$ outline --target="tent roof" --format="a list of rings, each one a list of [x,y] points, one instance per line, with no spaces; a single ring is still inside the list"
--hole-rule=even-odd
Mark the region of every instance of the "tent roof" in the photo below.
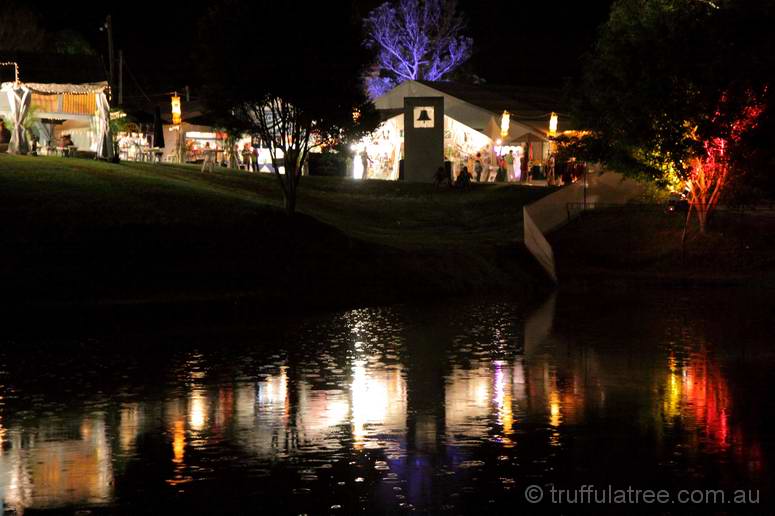
[[[511,115],[522,122],[527,123],[534,121],[542,124],[546,122],[552,112],[561,113],[566,111],[562,91],[558,89],[507,85],[469,84],[459,82],[437,81],[418,81],[441,92],[456,97],[500,116],[504,110],[509,111]],[[567,121],[568,116],[562,117]]]
[[[403,96],[445,96],[445,112],[460,122],[482,132],[491,132],[493,120],[496,125],[500,125],[500,117],[504,110],[509,111],[512,122],[520,125],[522,129],[514,128],[520,134],[531,132],[544,137],[547,133],[550,116],[553,111],[559,114],[559,132],[570,129],[570,116],[563,114],[564,104],[561,90],[548,88],[467,84],[458,82],[406,81],[375,101],[377,108],[381,110],[393,110],[403,106]]]
[[[104,81],[102,82],[94,83],[72,84],[40,83],[35,83],[23,82],[23,84],[36,93],[47,94],[53,94],[66,93],[77,94],[100,93],[108,89],[108,83]]]

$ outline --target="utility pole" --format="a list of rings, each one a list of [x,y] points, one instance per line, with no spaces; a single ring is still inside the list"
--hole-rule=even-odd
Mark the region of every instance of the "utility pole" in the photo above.
[[[123,50],[119,49],[119,58],[118,79],[118,105],[123,107]]]
[[[109,75],[109,82],[112,92],[115,86],[115,59],[114,54],[113,35],[112,18],[110,14],[106,18],[105,28],[106,27],[108,41]]]

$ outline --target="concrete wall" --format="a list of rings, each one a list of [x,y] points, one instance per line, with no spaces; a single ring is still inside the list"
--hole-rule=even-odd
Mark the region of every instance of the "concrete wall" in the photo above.
[[[626,178],[618,173],[609,171],[595,170],[588,173],[586,191],[583,180],[566,186],[555,192],[523,208],[523,223],[524,243],[551,279],[556,283],[557,279],[553,251],[545,236],[549,233],[559,228],[577,216],[585,209],[594,209],[599,204],[617,204],[629,202],[643,193],[644,185],[634,180]]]

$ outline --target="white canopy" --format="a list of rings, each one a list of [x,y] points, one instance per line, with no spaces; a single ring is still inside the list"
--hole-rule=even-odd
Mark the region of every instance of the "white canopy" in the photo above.
[[[21,83],[3,83],[0,89],[7,97],[10,111],[11,137],[8,148],[9,154],[26,154],[28,147],[23,122],[29,109],[31,101],[31,90]]]
[[[110,107],[107,99],[108,83],[104,82],[76,84],[36,83],[21,83],[8,82],[0,84],[0,96],[6,97],[8,105],[7,110],[10,120],[12,136],[9,144],[8,153],[25,154],[29,149],[24,126],[24,120],[29,111],[33,93],[47,95],[76,95],[95,94],[96,110],[94,114],[86,116],[91,118],[95,139],[92,144],[92,149],[96,151],[98,157],[108,159],[113,158],[114,152],[110,128]],[[51,137],[47,128],[40,124],[41,140],[48,145]],[[68,113],[62,113],[62,119],[68,119]]]
[[[406,81],[373,102],[378,110],[403,110],[405,97],[444,97],[444,110],[446,115],[463,124],[478,131],[487,136],[493,141],[500,138],[501,118],[502,111],[511,107],[505,104],[497,113],[485,107],[477,105],[452,95],[446,92],[419,81]],[[539,129],[525,122],[521,122],[518,116],[511,114],[508,136],[502,139],[507,142],[522,138],[518,141],[547,141],[547,135]]]
[[[102,91],[97,96],[97,115],[96,119],[97,125],[97,156],[101,158],[110,159],[114,156],[113,142],[110,129],[110,109],[106,94]]]

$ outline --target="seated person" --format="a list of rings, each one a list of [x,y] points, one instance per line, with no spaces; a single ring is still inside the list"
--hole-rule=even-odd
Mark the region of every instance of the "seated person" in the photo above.
[[[455,186],[458,187],[465,188],[471,184],[472,177],[469,171],[467,166],[463,166],[455,182]]]
[[[443,182],[447,181],[450,186],[452,186],[452,181],[450,176],[447,172],[444,166],[440,166],[437,170],[434,175],[434,184],[436,187],[440,186]]]
[[[0,144],[9,144],[11,137],[11,133],[9,129],[5,125],[4,121],[0,118]]]

